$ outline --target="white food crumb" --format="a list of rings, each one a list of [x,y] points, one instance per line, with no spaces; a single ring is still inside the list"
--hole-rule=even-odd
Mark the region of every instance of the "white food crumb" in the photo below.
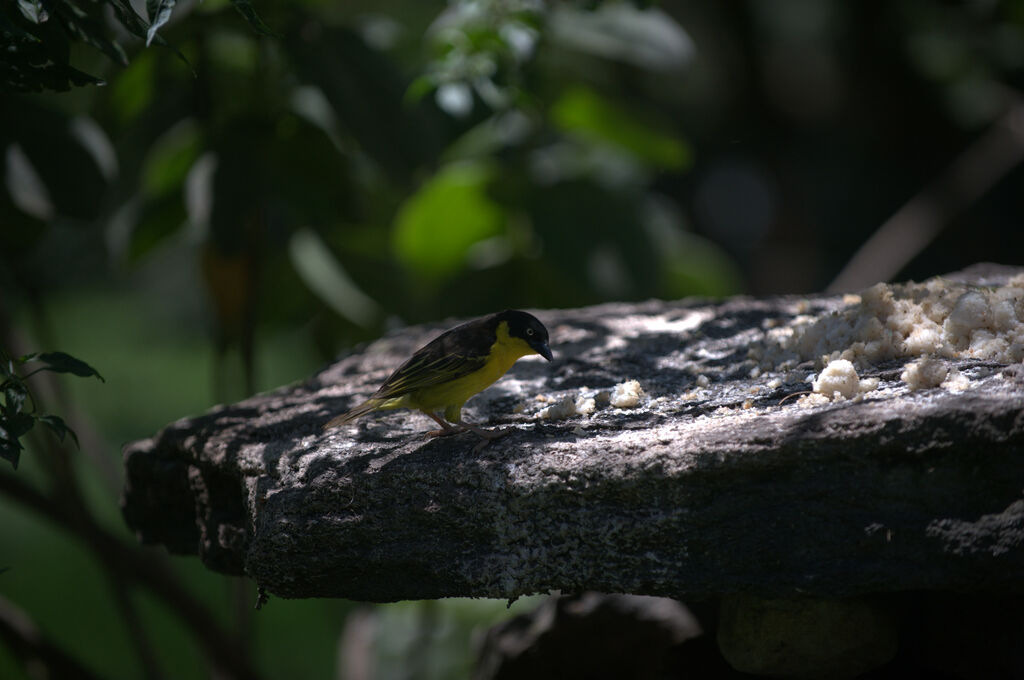
[[[955,367],[950,368],[944,361],[933,358],[925,358],[906,365],[901,375],[901,380],[906,383],[911,390],[932,388],[940,386],[950,391],[958,392],[970,388],[970,380]]]
[[[631,380],[617,384],[610,398],[610,403],[613,407],[624,409],[637,407],[644,393],[638,381],[636,380]]]
[[[926,389],[936,387],[945,381],[949,372],[945,361],[929,357],[906,364],[900,378],[912,390]]]
[[[826,395],[815,392],[801,396],[797,401],[798,406],[802,408],[810,408],[823,405],[830,403],[830,398]]]
[[[576,397],[569,395],[557,399],[550,397],[538,401],[548,402],[550,404],[539,411],[537,415],[543,419],[563,419],[578,415],[591,415],[596,411],[597,401],[594,397],[585,396],[582,390]]]
[[[576,401],[570,396],[566,396],[542,409],[537,415],[543,419],[563,419],[576,415]]]
[[[699,387],[705,388],[709,386],[710,380],[705,374],[699,374],[696,379],[696,385]]]
[[[596,400],[592,397],[585,397],[581,395],[575,400],[575,409],[578,414],[583,415],[591,415],[596,409]]]
[[[861,380],[851,362],[844,359],[837,359],[829,363],[812,383],[813,391],[826,396],[832,399],[839,398],[851,399],[860,394],[874,389],[878,383],[877,379]]]
[[[949,338],[959,345],[969,342],[971,332],[985,327],[989,324],[990,311],[988,301],[979,291],[968,291],[958,298],[943,325],[943,329]]]
[[[959,392],[970,388],[970,380],[955,367],[950,370],[946,379],[942,382],[941,386],[950,391],[955,392]]]
[[[826,368],[822,371],[812,383],[813,391],[831,397],[837,394],[845,398],[851,398],[859,392],[859,377],[853,365],[850,361],[843,359],[830,362]]]

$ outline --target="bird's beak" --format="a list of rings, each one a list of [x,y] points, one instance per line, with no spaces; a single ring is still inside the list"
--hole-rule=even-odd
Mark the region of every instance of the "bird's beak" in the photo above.
[[[549,361],[553,360],[553,356],[547,342],[534,342],[536,343],[531,343],[531,347],[539,354]]]

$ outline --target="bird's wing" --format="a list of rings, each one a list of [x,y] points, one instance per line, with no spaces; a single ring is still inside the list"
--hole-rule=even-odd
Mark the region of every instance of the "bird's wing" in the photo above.
[[[391,398],[401,396],[417,390],[434,386],[462,377],[482,368],[486,364],[487,356],[450,355],[433,357],[415,355],[392,374],[375,394],[374,398]]]
[[[467,347],[453,348],[449,338],[446,333],[419,350],[393,373],[373,396],[385,399],[399,397],[414,391],[438,385],[465,376],[482,368],[488,360],[489,344],[471,348]]]

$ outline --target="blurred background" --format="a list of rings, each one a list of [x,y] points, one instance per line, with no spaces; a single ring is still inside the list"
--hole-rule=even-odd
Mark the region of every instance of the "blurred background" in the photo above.
[[[0,678],[43,678],[40,654],[54,667],[105,677],[461,678],[470,672],[474,635],[536,602],[445,601],[368,607],[345,601],[276,601],[253,613],[254,585],[208,572],[195,560],[139,548],[119,517],[120,447],[186,415],[307,377],[350,348],[404,324],[480,315],[506,307],[568,308],[611,300],[855,290],[881,280],[926,278],[982,261],[1024,265],[1024,169],[1024,1],[822,0],[648,2],[505,0],[245,1],[18,0],[0,7],[0,87],[0,350],[13,359],[32,351],[61,350],[86,361],[105,378],[38,375],[29,380],[36,414],[56,413],[78,434],[80,449],[41,425],[27,432],[18,469],[0,463]]]

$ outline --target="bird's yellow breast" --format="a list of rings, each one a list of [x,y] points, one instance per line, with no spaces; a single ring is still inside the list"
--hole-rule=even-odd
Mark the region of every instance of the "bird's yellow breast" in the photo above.
[[[478,370],[445,383],[410,393],[404,405],[425,410],[453,407],[456,412],[469,398],[491,385],[507,372],[518,359],[535,352],[524,340],[509,335],[507,322],[501,322],[497,329],[495,342],[491,345],[486,363]]]

